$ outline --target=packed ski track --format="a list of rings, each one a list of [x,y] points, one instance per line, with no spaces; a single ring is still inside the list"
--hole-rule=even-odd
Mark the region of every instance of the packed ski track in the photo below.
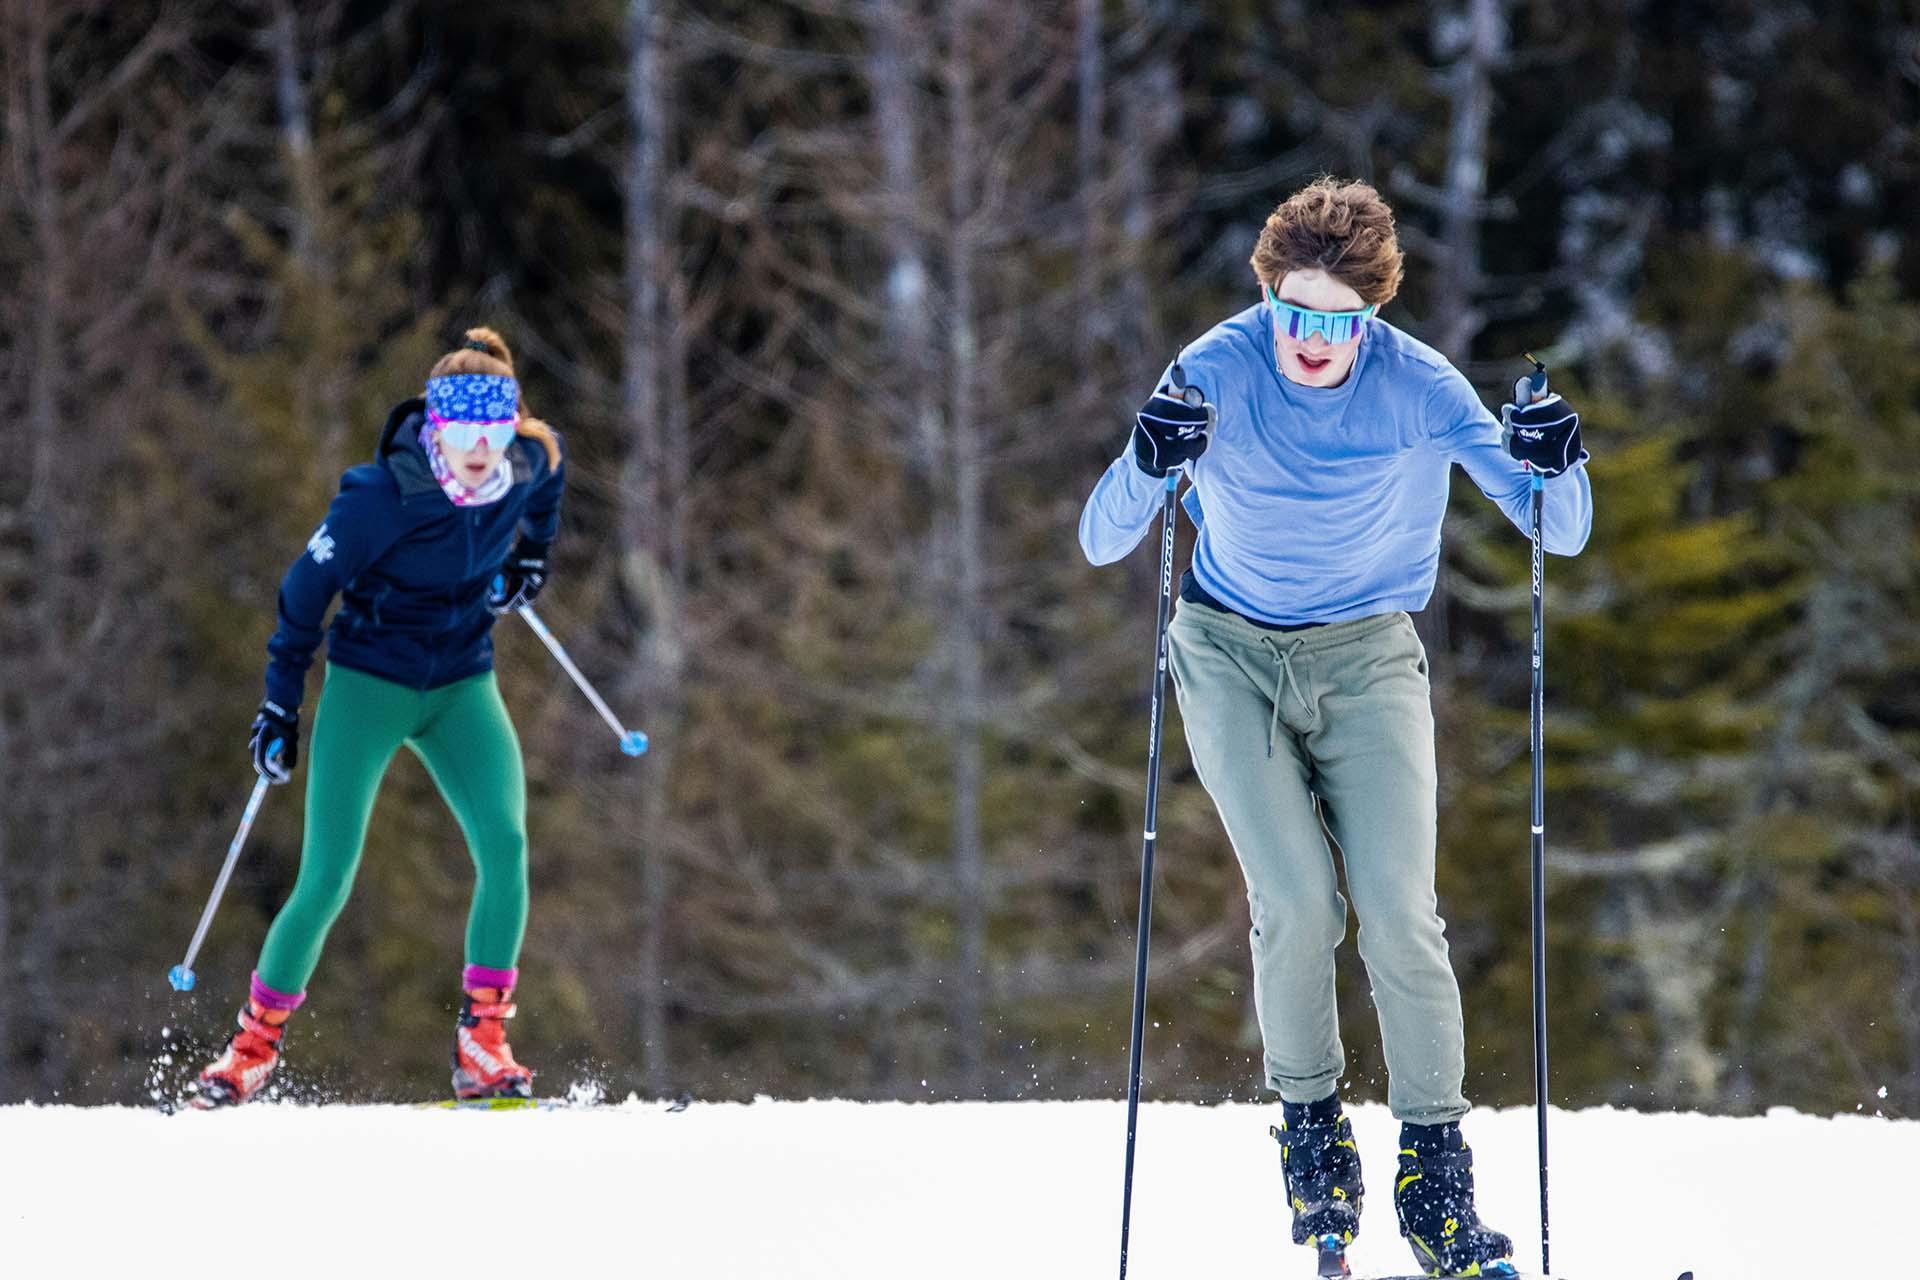
[[[1115,1275],[1125,1106],[1118,1102],[951,1104],[807,1102],[669,1105],[634,1100],[618,1105],[491,1114],[402,1106],[258,1104],[218,1113],[42,1106],[0,1107],[0,1275],[204,1278],[231,1265],[280,1277],[443,1274],[625,1276],[664,1280],[1067,1280]],[[1912,1180],[1920,1123],[1858,1114],[1823,1119],[1780,1110],[1753,1119],[1593,1110],[1552,1115],[1553,1268],[1569,1280],[1788,1280],[1831,1274],[1866,1280],[1914,1277]],[[1136,1280],[1309,1280],[1314,1252],[1290,1244],[1270,1107],[1146,1104],[1141,1112],[1130,1274]],[[1539,1268],[1538,1194],[1533,1111],[1513,1108],[1469,1117],[1483,1217],[1515,1237],[1523,1271]],[[1397,1128],[1382,1106],[1350,1106],[1369,1188],[1360,1237],[1348,1255],[1357,1276],[1401,1276],[1416,1270],[1395,1229],[1390,1187]],[[1814,1198],[1844,1197],[1840,1245],[1803,1208]]]

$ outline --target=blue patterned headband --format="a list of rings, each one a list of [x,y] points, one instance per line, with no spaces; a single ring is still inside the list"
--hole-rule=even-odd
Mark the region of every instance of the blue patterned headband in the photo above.
[[[483,374],[451,374],[428,379],[426,386],[426,400],[429,417],[437,422],[495,423],[512,421],[517,415],[519,392],[517,380],[510,376]]]

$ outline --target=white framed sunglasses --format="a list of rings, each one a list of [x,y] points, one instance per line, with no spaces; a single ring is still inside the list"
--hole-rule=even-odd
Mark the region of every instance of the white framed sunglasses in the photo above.
[[[491,450],[503,450],[516,434],[517,420],[512,419],[486,422],[466,422],[449,420],[430,414],[430,420],[443,441],[454,448],[464,451],[470,451],[484,444]]]
[[[1366,321],[1376,313],[1378,305],[1370,305],[1354,311],[1324,311],[1299,306],[1279,299],[1264,282],[1262,288],[1266,301],[1274,313],[1276,324],[1291,338],[1304,341],[1317,332],[1322,334],[1328,343],[1336,345],[1353,340],[1360,335]]]

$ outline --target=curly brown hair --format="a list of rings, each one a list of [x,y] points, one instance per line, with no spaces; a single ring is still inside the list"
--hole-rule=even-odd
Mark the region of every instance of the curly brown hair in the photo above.
[[[1397,242],[1393,212],[1374,187],[1362,181],[1344,181],[1324,175],[1283,201],[1266,220],[1250,260],[1260,283],[1274,288],[1292,270],[1318,268],[1355,290],[1368,305],[1381,305],[1395,297],[1403,277],[1403,254]]]
[[[499,376],[516,376],[511,352],[503,338],[491,328],[477,327],[464,331],[465,345],[440,357],[429,372],[429,378],[453,374],[485,374]],[[532,417],[522,394],[518,407],[520,418],[515,434],[532,438],[542,445],[552,466],[558,468],[562,455],[556,434],[548,424]]]

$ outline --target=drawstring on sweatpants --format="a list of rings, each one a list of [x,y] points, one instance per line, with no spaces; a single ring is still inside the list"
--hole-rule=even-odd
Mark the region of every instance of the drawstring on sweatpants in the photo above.
[[[1308,717],[1310,724],[1315,717],[1314,710],[1302,691],[1298,677],[1291,664],[1292,658],[1306,642],[1302,639],[1297,639],[1283,650],[1272,636],[1263,636],[1259,638],[1273,655],[1278,667],[1272,698],[1272,709],[1267,746],[1267,758],[1272,759],[1280,716],[1280,705],[1283,689],[1291,687],[1294,696]]]

